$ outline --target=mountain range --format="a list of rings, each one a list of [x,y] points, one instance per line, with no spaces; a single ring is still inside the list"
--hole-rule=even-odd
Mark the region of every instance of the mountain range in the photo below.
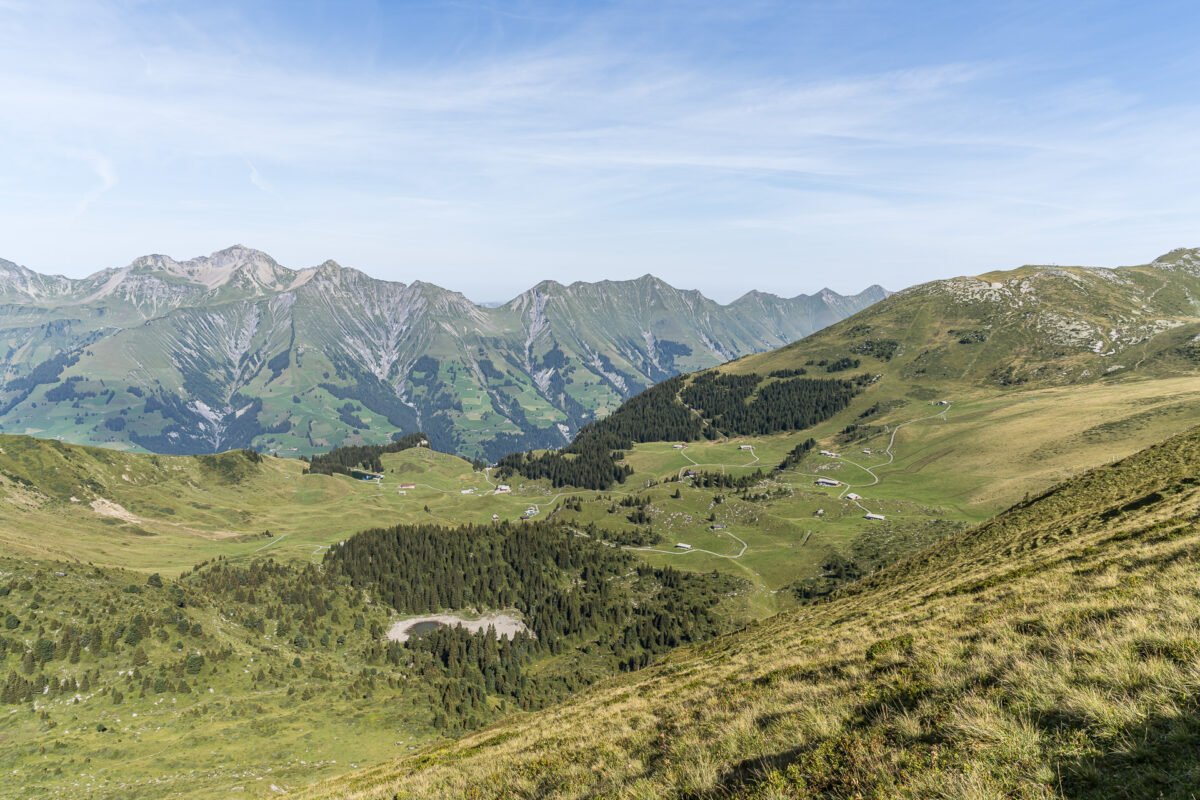
[[[888,296],[878,285],[848,298],[828,290],[788,299],[753,291],[725,306],[647,275],[635,280],[563,284],[547,280],[495,308],[474,303],[461,294],[419,281],[408,284],[379,280],[332,262],[292,271],[258,250],[236,246],[184,262],[154,254],[82,279],[48,276],[0,259],[0,345],[3,349],[0,419],[1,430],[166,453],[207,453],[248,446],[287,455],[312,454],[338,445],[385,442],[396,432],[425,431],[437,449],[490,459],[515,449],[564,445],[581,425],[663,378],[783,345],[848,316]]]

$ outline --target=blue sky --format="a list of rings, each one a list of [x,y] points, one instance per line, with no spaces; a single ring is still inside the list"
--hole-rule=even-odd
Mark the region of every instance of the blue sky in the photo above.
[[[294,269],[332,258],[382,278],[432,281],[481,301],[506,299],[545,277],[562,281],[631,278],[648,272],[726,302],[752,288],[791,296],[827,287],[850,292],[876,282],[894,289],[933,278],[1036,263],[1115,265],[1144,262],[1173,247],[1200,245],[1200,50],[1200,4],[1180,2],[616,2],[63,2],[0,1],[0,256],[42,271],[78,276],[154,251],[185,259],[236,243],[259,247]]]

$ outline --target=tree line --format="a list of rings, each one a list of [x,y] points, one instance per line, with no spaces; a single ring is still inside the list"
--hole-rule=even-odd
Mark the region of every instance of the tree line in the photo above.
[[[354,445],[339,447],[326,453],[313,456],[306,472],[314,474],[350,474],[353,469],[361,469],[378,473],[383,471],[381,456],[388,453],[395,453],[429,443],[425,433],[418,432],[405,435],[385,445]]]
[[[574,486],[602,491],[632,475],[632,468],[620,463],[625,451],[636,443],[655,441],[691,441],[735,435],[759,435],[810,428],[844,409],[870,379],[866,374],[853,379],[818,379],[803,377],[804,369],[774,372],[770,381],[759,374],[729,375],[712,372],[671,378],[630,399],[608,417],[583,426],[569,445],[559,450],[513,453],[497,462],[501,479],[517,474],[533,479],[548,479],[554,487]]]

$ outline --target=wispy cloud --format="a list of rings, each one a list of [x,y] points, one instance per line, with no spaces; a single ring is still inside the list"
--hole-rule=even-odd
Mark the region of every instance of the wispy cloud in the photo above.
[[[84,151],[66,154],[88,164],[98,182],[93,188],[85,193],[76,204],[74,210],[76,215],[83,214],[103,195],[115,187],[118,182],[117,173],[113,162],[108,158],[98,153]]]
[[[247,161],[246,163],[249,170],[249,179],[252,184],[263,192],[269,193],[273,191],[267,184],[253,163]]]
[[[1172,221],[1200,211],[1190,187],[1200,170],[1190,131],[1200,111],[1182,78],[1176,97],[1153,97],[1123,76],[1069,68],[1047,56],[965,47],[939,57],[939,48],[855,53],[883,5],[851,20],[860,29],[820,31],[822,5],[800,23],[789,22],[790,4],[761,3],[739,9],[700,3],[635,12],[618,3],[607,14],[448,5],[453,18],[430,21],[427,53],[416,38],[395,44],[363,25],[351,31],[300,30],[249,18],[243,6],[216,4],[185,14],[139,5],[86,3],[67,13],[17,4],[0,21],[0,154],[0,219],[11,220],[3,238],[35,267],[78,271],[155,248],[187,255],[237,240],[264,247],[298,266],[332,256],[396,278],[434,277],[472,293],[499,297],[539,278],[617,277],[651,271],[728,296],[753,287],[793,294],[824,282],[816,268],[839,265],[844,289],[879,280],[893,287],[937,273],[1042,257],[1129,261],[1137,249],[1188,243],[1147,240],[1192,229]],[[78,164],[88,165],[93,182],[79,197]],[[66,224],[54,208],[73,207],[79,220]],[[790,24],[800,45],[777,37]],[[72,251],[62,243],[104,237]],[[947,30],[945,41],[982,34]]]

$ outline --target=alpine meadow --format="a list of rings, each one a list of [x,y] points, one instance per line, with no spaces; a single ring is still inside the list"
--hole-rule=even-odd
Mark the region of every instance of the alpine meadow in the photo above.
[[[1200,777],[1200,251],[1195,247],[1197,161],[1191,143],[1200,79],[1191,38],[1200,10],[1175,3],[830,4],[426,3],[14,3],[0,3],[0,96],[9,112],[0,143],[0,377],[0,799],[542,800],[1197,800]]]

